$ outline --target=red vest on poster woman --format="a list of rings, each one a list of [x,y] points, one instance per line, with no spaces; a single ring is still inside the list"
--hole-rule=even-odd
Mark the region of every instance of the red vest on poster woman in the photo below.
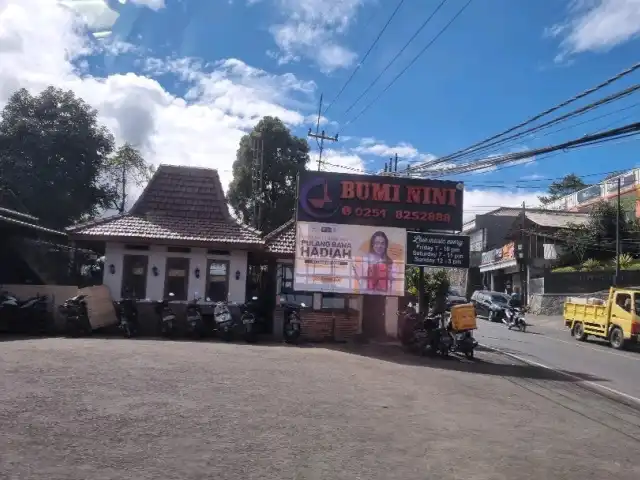
[[[368,279],[367,288],[368,290],[385,292],[389,291],[391,276],[390,265],[383,263],[376,263],[374,264],[369,264],[367,275]]]

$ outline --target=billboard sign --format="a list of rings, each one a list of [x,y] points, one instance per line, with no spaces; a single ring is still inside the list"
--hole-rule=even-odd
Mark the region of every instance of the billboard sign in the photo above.
[[[618,183],[618,179],[620,179],[620,186],[621,190],[626,188],[635,184],[635,172],[633,171],[615,178],[611,179],[606,182],[606,188],[608,193],[617,193]]]
[[[462,229],[463,202],[463,184],[459,182],[438,180],[366,175],[356,175],[328,172],[302,171],[299,176],[297,213],[296,220],[306,222],[327,222],[339,224],[382,226],[426,230],[447,230],[458,231]]]
[[[299,291],[309,291],[373,295],[404,296],[405,290],[406,230],[397,228],[323,223],[296,222],[296,246],[294,270],[294,290]]]
[[[594,185],[582,190],[577,193],[577,200],[578,204],[580,204],[590,200],[594,198],[602,196],[602,185]]]
[[[447,268],[469,268],[470,258],[470,236],[437,234],[414,232],[407,232],[407,265],[440,267]]]

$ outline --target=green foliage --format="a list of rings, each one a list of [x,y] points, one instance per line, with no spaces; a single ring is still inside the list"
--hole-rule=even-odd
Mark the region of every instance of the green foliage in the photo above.
[[[626,270],[631,268],[635,262],[634,258],[629,254],[625,253],[622,253],[618,258],[619,264],[621,269]],[[614,257],[613,264],[615,268],[616,263],[617,263],[615,258]]]
[[[291,219],[294,215],[298,172],[306,167],[309,157],[309,148],[306,139],[294,136],[280,119],[266,116],[258,123],[251,133],[242,137],[233,166],[233,178],[228,193],[228,200],[238,217],[247,224],[254,224],[254,206],[258,201],[262,209],[258,223],[258,228],[265,232],[271,231]],[[253,157],[252,140],[262,137],[263,143],[264,159],[263,164],[263,189],[261,195],[255,196],[253,189],[252,175]]]
[[[115,189],[105,181],[106,167],[114,147],[114,138],[106,128],[98,123],[96,111],[70,91],[50,87],[34,97],[24,88],[13,94],[1,113],[0,126],[0,192],[15,199],[17,206],[40,218],[42,223],[51,227],[61,229],[83,218],[94,216],[100,211],[111,206],[117,196]]]
[[[573,266],[563,266],[565,267],[561,267],[555,268],[551,271],[555,273],[568,272],[572,272],[579,271]]]
[[[112,208],[117,209],[120,213],[124,213],[128,195],[127,191],[133,186],[141,186],[149,181],[155,170],[154,166],[146,162],[138,150],[126,143],[117,150],[117,152],[108,160],[106,173],[109,183],[115,191],[116,196],[113,200]]]
[[[583,262],[581,266],[581,269],[585,271],[590,271],[602,269],[602,263],[598,260],[590,258]]]
[[[540,196],[539,199],[542,205],[547,205],[562,197],[583,189],[589,186],[588,184],[584,183],[582,179],[575,174],[572,173],[565,176],[562,180],[551,183],[548,189],[548,196]]]

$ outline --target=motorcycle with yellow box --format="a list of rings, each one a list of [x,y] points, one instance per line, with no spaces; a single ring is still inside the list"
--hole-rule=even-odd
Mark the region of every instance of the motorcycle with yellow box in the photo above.
[[[446,324],[447,333],[451,336],[452,340],[451,345],[451,351],[464,354],[466,358],[471,359],[474,357],[474,349],[478,346],[478,342],[473,338],[473,330],[477,329],[476,317],[476,313],[474,305],[470,303],[468,304],[462,304],[451,306],[449,316],[449,320]]]

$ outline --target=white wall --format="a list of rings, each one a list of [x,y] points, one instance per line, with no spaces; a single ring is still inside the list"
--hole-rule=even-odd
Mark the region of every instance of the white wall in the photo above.
[[[244,302],[246,293],[247,258],[247,251],[232,250],[229,255],[207,255],[207,249],[201,248],[192,248],[190,253],[175,253],[167,252],[167,246],[152,245],[149,251],[132,250],[127,251],[124,244],[108,242],[105,249],[105,267],[103,277],[103,284],[109,288],[111,295],[114,300],[120,299],[123,268],[123,258],[125,254],[148,255],[148,271],[146,289],[146,297],[153,300],[162,299],[164,292],[166,261],[168,257],[190,258],[189,270],[188,299],[192,299],[196,294],[201,297],[205,297],[208,259],[224,260],[229,262],[229,301]],[[109,271],[109,267],[113,263],[116,271],[113,276]],[[200,278],[196,278],[195,273],[196,266],[200,271]],[[154,276],[152,272],[155,265],[158,270],[158,275]],[[239,269],[241,277],[236,281],[236,273]]]
[[[397,312],[398,310],[398,297],[386,297],[385,302],[385,331],[387,335],[393,338],[397,338],[398,320]]]

